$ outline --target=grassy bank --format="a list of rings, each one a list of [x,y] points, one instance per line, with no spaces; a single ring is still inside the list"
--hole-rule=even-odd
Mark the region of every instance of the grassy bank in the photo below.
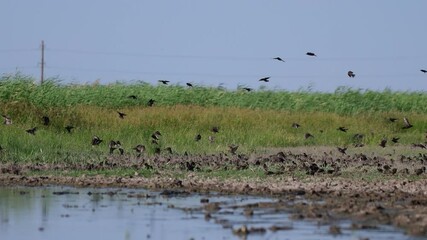
[[[339,90],[335,93],[285,92],[263,91],[247,92],[243,90],[233,91],[200,87],[188,88],[177,86],[154,86],[146,84],[78,85],[64,85],[51,81],[40,86],[33,84],[33,79],[19,75],[4,78],[0,81],[0,113],[12,117],[13,125],[0,125],[1,161],[28,161],[51,162],[78,161],[85,159],[98,159],[108,156],[108,141],[119,140],[129,156],[136,156],[131,148],[144,143],[150,156],[159,147],[166,155],[164,149],[169,146],[174,153],[181,154],[187,153],[191,154],[227,152],[229,144],[239,145],[238,153],[262,152],[266,149],[296,146],[346,146],[350,148],[356,143],[377,146],[382,139],[388,139],[388,145],[405,145],[424,142],[427,128],[427,93],[389,92],[391,91],[377,92],[350,90]],[[155,131],[161,131],[159,145],[151,144],[151,134]],[[95,134],[105,141],[95,147],[91,145],[91,139]],[[402,129],[404,116],[409,118],[414,127],[409,129]],[[51,121],[47,127],[42,124],[42,116],[48,116]],[[35,135],[28,134],[25,130],[38,127]],[[65,129],[68,124],[75,127],[70,135]],[[157,101],[152,107],[146,106],[149,99]],[[124,119],[119,118],[117,111],[127,113]],[[338,126],[348,128],[347,133],[337,130]],[[394,137],[400,137],[399,142],[393,144],[390,140]],[[213,126],[219,127],[219,133],[210,132]],[[362,139],[353,138],[355,134],[364,134]],[[302,127],[292,128],[292,123],[298,123]],[[197,134],[201,135],[201,141],[194,141]],[[389,122],[390,117],[398,118],[396,122]],[[315,137],[305,138],[305,133],[309,133]],[[208,141],[209,136],[216,138],[213,142]],[[136,100],[127,97],[135,94]]]

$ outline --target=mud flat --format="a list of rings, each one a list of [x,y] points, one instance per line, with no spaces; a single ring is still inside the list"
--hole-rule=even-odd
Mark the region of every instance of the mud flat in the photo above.
[[[54,164],[27,164],[5,163],[1,165],[0,186],[15,186],[19,185],[34,186],[65,185],[79,187],[100,187],[143,188],[155,190],[170,190],[194,193],[207,193],[211,192],[274,197],[277,201],[265,203],[252,203],[237,207],[249,216],[255,212],[283,211],[289,213],[292,220],[310,220],[330,226],[329,230],[331,234],[339,235],[343,230],[333,223],[342,220],[351,221],[350,227],[355,230],[375,229],[384,225],[390,225],[403,229],[406,234],[412,236],[427,236],[427,183],[425,168],[427,157],[423,152],[412,155],[399,155],[379,156],[375,154],[354,153],[342,155],[324,152],[316,154],[294,151],[282,151],[272,154],[250,155],[252,156],[223,154],[204,156],[157,156],[144,158],[112,157],[97,162],[91,161],[80,163]],[[207,219],[221,208],[221,204],[207,202],[204,206],[204,213]],[[244,236],[264,230],[260,229],[252,229],[242,225],[241,228],[233,229],[234,234]],[[124,169],[122,173],[113,176],[108,172],[118,168]],[[142,176],[141,169],[150,172],[150,176]],[[280,230],[287,226],[276,226],[272,229]],[[248,174],[232,176],[240,171]]]

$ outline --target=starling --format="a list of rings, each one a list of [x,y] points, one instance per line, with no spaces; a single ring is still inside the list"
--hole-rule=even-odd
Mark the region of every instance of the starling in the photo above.
[[[393,137],[391,141],[394,143],[398,143],[398,142],[400,138],[398,137]]]
[[[99,145],[103,140],[102,140],[97,136],[93,136],[92,141],[92,145],[95,146]]]
[[[315,53],[311,52],[307,52],[306,55],[311,56],[315,56],[313,57],[317,56]]]
[[[354,78],[355,76],[354,72],[352,71],[348,71],[348,75],[350,78]]]
[[[386,147],[387,139],[382,139],[379,145],[380,146],[384,148]]]
[[[109,144],[110,155],[111,154],[114,152],[115,148],[116,149],[120,147],[120,143],[118,140],[117,142],[113,140],[111,140]]]
[[[241,88],[249,92],[253,90],[254,89],[247,87],[243,87],[245,88]]]
[[[211,128],[211,131],[214,133],[218,133],[219,131],[219,127],[215,126]]]
[[[64,128],[66,129],[68,133],[71,133],[71,131],[74,127],[75,126],[68,125]]]
[[[7,125],[11,125],[12,123],[12,119],[9,117],[5,115],[2,115],[4,119],[4,120],[3,124]]]
[[[427,70],[423,69],[419,70],[423,73],[427,73]]]
[[[337,150],[341,153],[345,155],[346,155],[346,152],[347,148],[343,147],[344,148],[338,147],[337,146]]]
[[[199,134],[198,133],[195,137],[195,141],[200,141],[201,139],[201,135]]]
[[[35,133],[37,129],[37,127],[33,127],[35,128],[27,129],[26,132],[30,134],[35,135]]]
[[[210,143],[214,143],[215,139],[215,137],[213,136],[209,136],[208,139]]]
[[[50,120],[48,116],[43,116],[42,118],[43,122],[43,125],[48,126],[50,122]]]
[[[150,99],[147,103],[148,106],[151,107],[154,105],[155,101],[156,100]]]
[[[292,123],[292,128],[299,128],[301,125],[297,123]]]
[[[304,138],[306,139],[310,138],[314,138],[314,136],[313,135],[309,133],[305,133]]]
[[[135,95],[131,95],[127,97],[130,99],[137,99],[137,96]]]
[[[396,122],[397,120],[397,118],[391,117],[389,119],[390,122]]]
[[[126,114],[122,112],[117,111],[118,115],[119,113],[119,118],[124,119],[124,117],[128,114]]]
[[[408,129],[413,127],[412,123],[411,125],[409,121],[405,116],[403,119],[404,123],[404,127],[403,125],[402,129]]]
[[[259,80],[259,81],[268,82],[269,82],[270,77],[264,77],[260,79]]]
[[[276,57],[272,59],[277,60],[282,62],[286,62],[280,57]]]
[[[159,80],[157,81],[163,84],[166,85],[171,81],[165,80]]]
[[[347,132],[348,128],[344,127],[340,127],[336,130],[339,130],[343,132]]]
[[[138,157],[140,157],[143,152],[145,152],[146,149],[144,145],[140,144],[139,144],[133,148],[131,149],[133,149],[138,153]]]
[[[159,131],[155,131],[151,136],[152,139],[157,141],[161,139],[158,137],[162,136],[160,132]]]
[[[234,144],[232,144],[228,146],[229,150],[230,153],[234,155],[236,152],[239,146]]]
[[[193,87],[193,84],[189,83],[187,83],[185,84],[189,87]]]

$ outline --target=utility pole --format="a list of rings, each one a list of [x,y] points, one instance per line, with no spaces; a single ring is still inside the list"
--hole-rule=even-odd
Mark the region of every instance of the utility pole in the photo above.
[[[45,66],[44,57],[44,49],[45,47],[44,42],[42,39],[41,46],[41,72],[40,83],[43,84],[44,80],[44,64]]]

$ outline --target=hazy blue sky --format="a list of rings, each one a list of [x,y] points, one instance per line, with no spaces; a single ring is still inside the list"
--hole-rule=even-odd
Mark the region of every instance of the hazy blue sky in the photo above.
[[[355,1],[329,0],[268,0],[217,0],[213,1],[193,0],[158,0],[154,1],[136,0],[110,1],[100,0],[1,0],[0,5],[1,12],[0,73],[13,73],[17,70],[39,78],[40,46],[41,39],[45,41],[46,77],[58,77],[66,82],[92,82],[99,78],[101,83],[141,80],[155,84],[160,79],[166,79],[174,83],[191,83],[216,86],[221,84],[234,90],[239,84],[254,88],[264,85],[271,89],[295,90],[309,87],[321,91],[334,91],[338,86],[382,90],[387,87],[396,90],[427,90],[427,74],[423,74],[419,69],[427,69],[427,0],[359,0]],[[258,78],[271,76],[270,83],[259,83]],[[346,75],[349,70],[355,71],[356,77],[351,79]],[[308,51],[315,52],[319,57],[309,57],[304,54]],[[278,62],[271,58],[281,56],[286,62]]]

